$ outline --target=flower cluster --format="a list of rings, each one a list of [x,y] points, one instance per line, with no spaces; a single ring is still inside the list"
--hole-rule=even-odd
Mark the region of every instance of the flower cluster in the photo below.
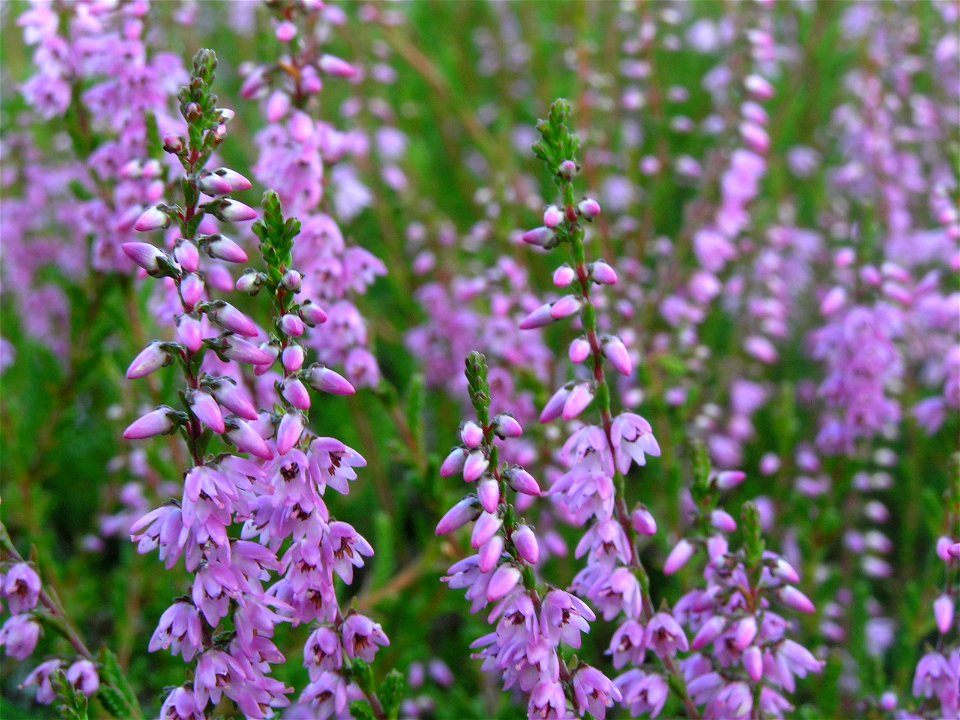
[[[273,4],[275,34],[285,52],[274,63],[244,67],[243,97],[263,99],[267,126],[255,136],[260,155],[253,174],[264,185],[275,189],[288,211],[302,218],[302,232],[294,254],[302,273],[304,292],[326,303],[330,321],[307,341],[325,363],[343,366],[354,385],[376,387],[381,373],[371,351],[366,321],[351,298],[364,294],[377,277],[386,273],[385,263],[362,247],[348,243],[336,218],[348,221],[371,203],[370,190],[360,182],[349,158],[366,154],[371,140],[360,130],[344,132],[314,116],[314,109],[325,79],[360,80],[362,71],[345,60],[322,50],[332,28],[345,22],[341,10],[331,5],[309,2],[282,2]],[[406,139],[396,130],[390,154],[402,154]],[[332,204],[326,195],[334,193]]]
[[[505,413],[490,417],[491,396],[486,360],[476,351],[467,357],[466,370],[469,393],[478,419],[461,424],[462,445],[453,449],[440,468],[444,477],[462,476],[464,481],[477,487],[449,510],[436,527],[437,535],[445,535],[473,522],[471,545],[478,553],[453,564],[444,580],[452,588],[465,588],[473,613],[495,603],[487,618],[495,630],[472,643],[484,661],[484,669],[502,676],[505,689],[518,688],[527,696],[529,717],[558,718],[568,717],[568,699],[581,717],[586,713],[602,719],[608,707],[620,699],[620,693],[605,675],[585,663],[571,668],[560,655],[560,646],[580,648],[582,633],[588,632],[595,615],[583,601],[561,589],[539,587],[533,571],[540,559],[539,541],[532,527],[519,518],[510,492],[536,496],[541,493],[538,482],[521,466],[500,464],[498,439],[519,438],[523,431],[516,419]]]

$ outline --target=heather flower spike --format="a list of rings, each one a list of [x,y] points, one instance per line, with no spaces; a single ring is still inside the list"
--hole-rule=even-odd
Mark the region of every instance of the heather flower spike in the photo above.
[[[177,224],[180,235],[173,260],[147,243],[127,244],[123,249],[152,275],[172,279],[181,310],[173,318],[179,343],[151,343],[132,363],[127,375],[139,379],[176,359],[183,374],[183,410],[162,406],[137,419],[123,434],[129,439],[146,438],[180,428],[190,456],[180,503],[150,512],[133,526],[132,537],[144,551],[158,547],[169,568],[181,558],[194,576],[191,595],[177,600],[161,618],[149,650],[169,649],[195,665],[192,685],[175,689],[164,704],[180,717],[201,717],[226,695],[247,717],[265,717],[288,705],[291,689],[270,677],[270,665],[284,659],[272,641],[277,623],[321,621],[351,663],[368,662],[388,641],[380,627],[361,614],[340,612],[333,589],[335,576],[349,583],[373,548],[346,523],[334,521],[321,497],[327,486],[345,494],[363,458],[332,438],[315,438],[308,429],[307,411],[312,404],[304,382],[337,394],[353,393],[353,387],[334,371],[316,366],[304,370],[304,349],[294,341],[306,332],[299,315],[307,303],[295,299],[300,277],[293,267],[293,241],[301,226],[297,220],[283,218],[278,196],[270,191],[264,195],[263,218],[254,225],[264,263],[250,289],[267,291],[275,318],[275,334],[259,346],[240,337],[258,338],[264,333],[253,319],[225,300],[211,298],[197,247],[214,259],[245,263],[247,254],[224,235],[200,235],[201,220],[208,214],[225,221],[248,221],[258,216],[254,210],[228,195],[251,186],[239,173],[222,167],[211,174],[203,168],[225,136],[225,127],[232,114],[217,107],[212,88],[216,58],[210,50],[197,53],[191,83],[180,92],[181,111],[188,128],[186,143],[166,143],[165,150],[176,155],[185,171],[182,205],[163,205],[163,215]],[[253,366],[257,377],[271,371],[279,357],[282,374],[273,403],[280,413],[259,412],[238,379],[244,376],[241,363]],[[80,689],[94,691],[97,683],[90,667],[74,665],[66,672]],[[234,523],[254,517],[254,509],[275,519],[235,538],[229,531]],[[354,687],[347,662],[340,668],[331,668],[314,681]],[[226,643],[213,639],[221,623],[229,614],[237,633]],[[162,228],[157,211],[141,217],[141,230]],[[218,434],[239,454],[209,452]],[[322,321],[322,311],[312,303],[304,315],[314,322]],[[225,367],[206,362],[206,350],[214,350]],[[359,693],[376,704],[375,689],[365,687]],[[291,541],[284,557],[276,557],[282,542]],[[282,520],[295,504],[295,521]],[[306,697],[319,690],[315,683],[305,690]]]
[[[486,478],[477,483],[475,492],[460,500],[441,519],[436,530],[438,535],[447,535],[475,520],[470,542],[476,554],[454,563],[443,580],[452,588],[464,588],[475,612],[491,603],[497,603],[489,616],[492,632],[473,643],[487,671],[500,675],[506,688],[517,686],[528,698],[529,717],[540,717],[546,702],[558,718],[589,712],[601,718],[605,709],[620,699],[620,692],[604,674],[581,661],[575,674],[563,658],[560,645],[579,649],[581,632],[589,632],[589,623],[596,617],[583,602],[563,591],[542,585],[536,580],[534,570],[541,558],[540,543],[532,526],[522,521],[510,490],[535,494],[538,485],[523,468],[502,466],[497,437],[518,438],[523,432],[516,420],[504,415],[490,416],[491,392],[485,356],[473,351],[466,359],[466,372],[469,394],[476,416],[462,425],[461,438],[470,450],[455,448],[444,464],[443,476],[449,477],[474,457],[477,471],[464,470],[465,479],[476,480],[482,472]]]

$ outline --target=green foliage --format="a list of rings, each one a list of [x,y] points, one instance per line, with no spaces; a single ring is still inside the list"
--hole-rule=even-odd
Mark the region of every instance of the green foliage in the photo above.
[[[295,237],[299,234],[301,226],[300,221],[294,218],[284,219],[279,197],[275,191],[268,191],[263,195],[262,205],[264,212],[262,219],[256,221],[253,226],[253,231],[260,240],[260,248],[265,262],[270,283],[274,287],[279,284],[285,271],[292,266],[292,251]]]
[[[547,167],[552,174],[557,185],[562,186],[565,181],[559,170],[561,163],[567,161],[578,162],[580,147],[580,137],[569,128],[571,120],[571,107],[568,101],[561,98],[551,104],[548,117],[537,122],[537,129],[542,139],[533,145],[533,152]]]

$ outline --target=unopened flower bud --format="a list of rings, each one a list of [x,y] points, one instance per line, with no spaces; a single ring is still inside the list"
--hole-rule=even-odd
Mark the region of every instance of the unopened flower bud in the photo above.
[[[354,77],[357,73],[356,68],[345,60],[330,54],[325,54],[320,57],[317,65],[323,73],[337,77],[349,79]]]
[[[461,500],[448,511],[441,519],[436,528],[436,535],[445,535],[456,530],[477,518],[480,512],[476,505],[476,499],[472,496],[468,496]]]
[[[563,179],[572,180],[577,174],[579,169],[576,163],[571,160],[565,160],[558,166],[558,172]]]
[[[468,448],[475,449],[482,443],[484,435],[483,429],[478,425],[472,421],[468,421],[461,427],[461,439]]]
[[[287,313],[280,318],[280,327],[283,333],[289,336],[298,337],[303,335],[305,331],[305,326],[303,321],[299,316]]]
[[[166,254],[156,247],[149,243],[133,242],[124,243],[121,247],[125,255],[138,265],[151,274],[155,273],[159,270],[161,261],[167,260]]]
[[[327,315],[321,307],[307,299],[299,308],[299,314],[306,324],[312,327],[324,323],[327,319]]]
[[[499,504],[500,498],[500,489],[497,480],[491,477],[479,482],[477,488],[477,495],[484,510],[490,513],[495,513]]]
[[[199,268],[199,252],[196,246],[188,240],[182,239],[174,246],[174,257],[184,270],[191,273],[196,272]]]
[[[210,257],[233,263],[244,263],[248,261],[248,257],[246,253],[237,243],[230,239],[221,235],[216,235],[206,246],[206,251]]]
[[[558,227],[564,221],[564,214],[562,210],[555,205],[550,205],[544,212],[543,220],[546,227],[552,229]]]
[[[284,349],[281,356],[281,362],[285,370],[289,373],[297,372],[302,367],[304,360],[304,351],[301,345],[292,344]]]
[[[283,276],[282,281],[284,287],[291,292],[295,292],[299,291],[302,285],[302,277],[300,273],[292,269],[286,271]]]
[[[593,262],[590,266],[590,275],[594,282],[603,285],[615,285],[618,281],[617,275],[614,269],[606,262],[601,260]]]
[[[262,281],[261,273],[255,270],[251,269],[244,272],[237,281],[236,288],[238,291],[253,295],[257,293],[261,287]]]
[[[308,372],[306,378],[309,384],[319,391],[335,395],[353,395],[356,391],[354,387],[342,376],[329,368],[315,364]]]
[[[512,415],[505,413],[500,413],[494,419],[494,429],[497,435],[506,438],[515,438],[519,437],[524,433],[521,425]]]
[[[556,287],[566,287],[573,283],[576,278],[576,273],[573,268],[565,264],[556,269],[553,275],[553,282]]]
[[[601,211],[599,203],[595,200],[587,198],[579,203],[578,208],[579,213],[586,219],[591,220],[600,215]]]
[[[168,352],[164,350],[160,342],[150,342],[138,355],[133,361],[129,367],[126,375],[128,379],[138,379],[146,376],[169,363],[171,358]]]
[[[539,485],[533,477],[524,469],[518,466],[514,466],[507,470],[505,474],[505,478],[513,489],[519,493],[532,496],[538,496],[542,493]]]
[[[550,246],[554,239],[554,233],[549,227],[537,227],[522,234],[521,239],[524,243],[535,246],[545,248]]]
[[[144,415],[129,425],[123,433],[123,437],[128,440],[143,439],[166,433],[173,429],[175,425],[174,414],[171,408],[162,406]]]
[[[231,222],[243,222],[253,220],[257,218],[257,212],[245,204],[235,200],[229,199],[224,202],[220,209],[220,213],[224,220]]]
[[[529,564],[534,565],[539,561],[539,545],[535,534],[529,526],[523,524],[518,527],[516,531],[512,534],[512,539],[521,557]]]
[[[295,407],[301,410],[309,410],[311,405],[311,401],[309,393],[306,388],[300,380],[296,378],[289,378],[281,385],[281,393],[285,400]]]

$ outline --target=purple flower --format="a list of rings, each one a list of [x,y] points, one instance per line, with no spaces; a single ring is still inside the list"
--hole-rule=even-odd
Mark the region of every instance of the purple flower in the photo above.
[[[343,640],[344,650],[347,656],[354,659],[358,658],[372,663],[379,648],[391,644],[379,624],[360,614],[350,614],[343,624]]]
[[[577,708],[581,715],[586,711],[599,720],[604,720],[607,708],[611,707],[622,699],[620,690],[604,675],[599,671],[589,666],[582,666],[573,676],[573,690]]]
[[[7,600],[11,614],[17,614],[24,613],[36,607],[41,588],[40,577],[29,564],[21,562],[13,565],[6,572],[2,587],[3,595]]]
[[[7,656],[20,660],[24,660],[33,653],[40,636],[40,626],[29,614],[17,614],[8,618],[0,630],[0,646],[4,647]]]
[[[626,473],[629,469],[631,461],[642,467],[646,462],[645,453],[656,457],[660,457],[660,448],[653,434],[650,424],[643,418],[632,413],[624,413],[614,418],[611,430],[611,438],[616,458],[617,469],[622,473]]]

